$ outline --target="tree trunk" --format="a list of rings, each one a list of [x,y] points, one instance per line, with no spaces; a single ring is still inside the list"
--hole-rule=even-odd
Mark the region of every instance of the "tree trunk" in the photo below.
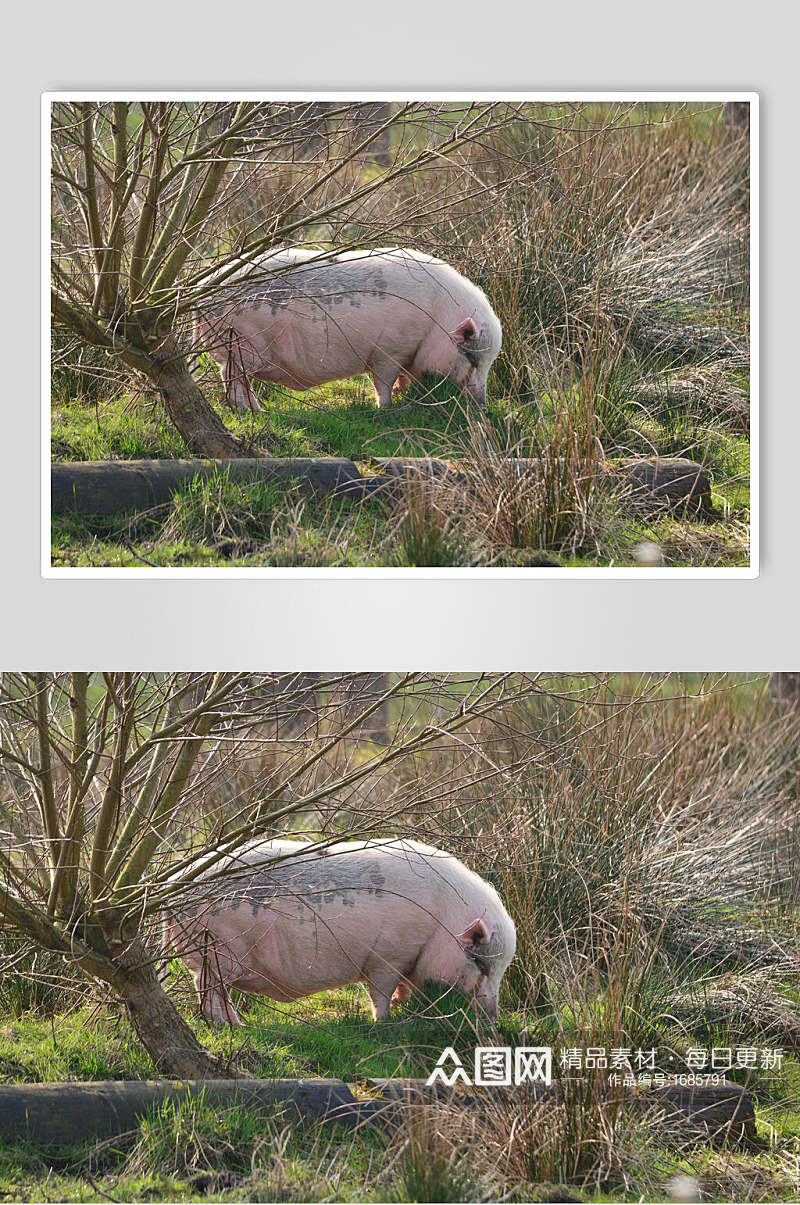
[[[154,963],[137,939],[115,963],[120,969],[112,985],[124,1003],[132,1026],[137,1036],[150,1054],[159,1071],[170,1077],[193,1079],[234,1077],[237,1073],[205,1050],[164,991],[159,981]]]
[[[775,672],[770,674],[769,683],[770,694],[775,701],[784,703],[796,707],[800,706],[800,672]]]
[[[231,435],[220,418],[207,401],[188,368],[185,357],[171,336],[161,341],[156,351],[149,351],[154,366],[149,375],[160,391],[166,411],[186,443],[189,450],[203,457],[222,458],[253,456],[253,450]]]
[[[353,699],[352,708],[357,708],[360,700],[367,699],[371,704],[376,695],[385,693],[389,687],[389,673],[363,673],[349,686]],[[385,702],[365,718],[358,732],[359,739],[368,739],[385,746],[389,744],[388,724],[389,720],[388,706]]]
[[[722,107],[724,125],[740,136],[748,136],[750,128],[750,102],[725,102]]]
[[[381,102],[372,102],[355,106],[356,123],[362,128],[357,128],[357,135],[362,136],[369,133],[370,128],[377,129],[388,121],[391,113],[391,107],[389,103]],[[364,152],[365,158],[370,158],[380,165],[388,167],[391,163],[390,136],[390,129],[388,126],[380,132],[376,134]]]

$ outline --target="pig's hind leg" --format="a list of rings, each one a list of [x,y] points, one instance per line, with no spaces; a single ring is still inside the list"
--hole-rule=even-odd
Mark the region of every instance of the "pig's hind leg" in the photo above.
[[[220,364],[227,399],[230,406],[240,412],[255,412],[263,410],[251,387],[250,378],[258,365],[253,351],[247,341],[230,328],[218,341],[215,351],[215,356]]]
[[[212,1024],[227,1025],[232,1028],[241,1025],[242,1023],[233,1005],[229,992],[221,982],[202,987],[198,985],[197,988],[203,1014]],[[195,975],[196,984],[199,976]]]
[[[241,413],[262,411],[262,407],[255,396],[246,372],[229,356],[222,362],[222,374],[226,392],[226,397],[231,407]]]
[[[233,1027],[241,1025],[241,1021],[234,1007],[229,992],[218,973],[218,969],[213,965],[215,960],[214,952],[210,951],[202,960],[200,967],[194,973],[194,981],[203,1015],[213,1024],[221,1024]]]

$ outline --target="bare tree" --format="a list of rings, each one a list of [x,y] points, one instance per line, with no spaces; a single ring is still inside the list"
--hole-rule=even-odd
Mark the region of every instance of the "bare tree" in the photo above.
[[[246,265],[276,245],[312,241],[331,253],[362,237],[366,227],[377,242],[391,233],[380,216],[381,202],[406,178],[428,168],[426,195],[411,200],[420,219],[454,203],[449,193],[437,201],[437,172],[460,152],[512,122],[517,109],[509,105],[343,104],[238,102],[58,102],[52,112],[52,317],[54,329],[107,352],[116,362],[141,375],[158,391],[168,414],[190,449],[205,456],[236,456],[248,450],[226,428],[193,375],[187,333],[189,317],[210,290],[217,294]],[[471,170],[466,189],[486,193],[487,185]]]
[[[133,1028],[163,1073],[196,1078],[221,1071],[162,988],[148,932],[171,901],[249,841],[298,826],[324,843],[348,836],[430,833],[462,826],[470,794],[477,799],[494,778],[510,779],[531,752],[512,754],[515,708],[539,689],[535,679],[516,676],[321,675],[314,680],[316,704],[307,721],[285,738],[275,721],[308,707],[309,675],[77,673],[5,674],[0,689],[0,929],[61,957],[68,968],[109,986],[125,1006]],[[384,715],[385,743],[357,740],[373,716]]]

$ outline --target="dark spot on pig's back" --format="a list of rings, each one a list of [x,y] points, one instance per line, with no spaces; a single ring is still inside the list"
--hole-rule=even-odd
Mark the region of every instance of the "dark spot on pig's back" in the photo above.
[[[267,872],[256,869],[252,875],[238,876],[235,883],[209,890],[207,897],[213,915],[238,911],[244,902],[254,917],[278,904],[295,909],[300,923],[321,906],[340,905],[354,910],[366,899],[381,899],[385,896],[386,876],[378,865],[360,863],[354,859],[328,852],[325,857],[318,855],[312,860],[286,861]]]
[[[241,317],[246,311],[257,311],[264,305],[268,305],[273,318],[293,304],[308,302],[314,303],[311,314],[312,325],[319,321],[320,311],[340,306],[346,301],[350,308],[361,308],[365,303],[385,301],[389,295],[389,284],[382,267],[359,263],[354,264],[333,260],[309,269],[300,265],[271,279],[269,272],[260,273],[255,280],[242,283],[238,286],[234,314]],[[219,306],[214,305],[205,307],[209,314],[218,312]]]

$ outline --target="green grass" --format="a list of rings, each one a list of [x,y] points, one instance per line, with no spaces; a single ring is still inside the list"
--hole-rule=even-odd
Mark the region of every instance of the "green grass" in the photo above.
[[[31,1142],[7,1142],[0,1139],[0,1193],[8,1200],[117,1201],[177,1201],[222,1200],[247,1201],[382,1200],[376,1186],[365,1193],[365,1182],[379,1169],[386,1144],[382,1134],[367,1129],[348,1136],[333,1125],[290,1126],[278,1110],[212,1106],[187,1099],[152,1111],[136,1131],[103,1141],[53,1149]]]
[[[278,1004],[259,997],[237,995],[237,1008],[241,1007],[242,1028],[232,1031],[208,1025],[190,1002],[184,1009],[201,1041],[210,1049],[260,1077],[325,1076],[354,1081],[368,1077],[427,1075],[444,1046],[451,1045],[471,1053],[477,1031],[490,1038],[493,1032],[457,992],[431,988],[426,1001],[419,993],[384,1022],[373,1023],[363,988],[354,986],[333,992],[324,992],[293,1004]],[[145,1050],[134,1040],[123,1016],[84,1007],[58,1017],[55,1024],[36,1016],[6,1020],[0,1029],[0,1079],[33,1082],[60,1081],[71,1079],[144,1079],[157,1077],[155,1069]],[[520,1019],[509,1014],[499,1028],[512,1043],[519,1033]]]
[[[256,384],[255,390],[264,409],[253,415],[234,414],[224,405],[210,369],[204,374],[216,407],[233,434],[275,456],[342,456],[361,461],[376,456],[455,453],[464,430],[464,404],[458,392],[446,383],[414,385],[403,400],[381,410],[375,403],[371,384],[366,377],[337,382],[304,392]],[[74,402],[54,407],[52,418],[52,459],[67,460],[184,457],[191,455],[157,402],[124,397],[90,406]],[[489,411],[499,416],[507,409],[497,402]]]
[[[233,415],[225,408],[219,368],[203,354],[196,369],[205,394],[246,447],[276,456],[345,456],[368,468],[372,457],[421,454],[464,458],[474,469],[477,444],[503,456],[521,452],[567,466],[568,488],[530,490],[526,499],[484,470],[496,456],[477,462],[475,522],[463,522],[469,501],[437,505],[419,508],[414,531],[395,514],[363,508],[364,516],[310,504],[286,526],[295,498],[244,499],[238,518],[236,498],[226,497],[224,526],[251,531],[223,538],[196,523],[198,499],[177,502],[178,511],[109,525],[68,517],[53,524],[55,565],[254,566],[521,566],[546,562],[584,567],[637,565],[643,542],[660,544],[662,563],[672,566],[738,566],[748,562],[749,478],[748,344],[749,282],[746,264],[749,187],[747,142],[728,128],[719,102],[526,106],[524,116],[482,138],[457,166],[440,162],[430,177],[426,165],[410,179],[396,178],[369,214],[352,211],[345,222],[318,220],[296,232],[298,241],[331,247],[370,245],[378,215],[399,245],[424,244],[486,290],[504,330],[503,349],[491,372],[488,413],[479,424],[449,384],[424,382],[382,412],[375,407],[371,383],[363,377],[302,392],[262,384],[255,387],[264,409],[256,415]],[[53,457],[60,460],[186,456],[182,440],[165,421],[158,397],[130,394],[131,381],[107,353],[84,347],[56,332],[53,368]],[[681,522],[634,513],[602,487],[599,469],[588,486],[579,466],[628,455],[689,455],[714,474],[714,515]],[[394,154],[428,145],[431,114],[395,116],[390,139]],[[287,203],[305,191],[311,161],[296,172],[276,163],[275,187]],[[212,232],[221,254],[235,249],[251,219],[233,209],[231,228]],[[498,182],[490,204],[476,201],[470,191],[477,178]],[[433,120],[441,135],[463,110],[447,104]],[[367,161],[356,168],[363,182],[378,182],[382,168]],[[111,138],[107,110],[96,136]],[[419,198],[425,196],[425,224],[419,223]],[[170,133],[182,137],[183,113]],[[259,215],[265,198],[250,196]]]
[[[431,1133],[411,1114],[397,1135],[390,1130],[363,1129],[352,1134],[332,1126],[288,1124],[278,1111],[212,1107],[187,1101],[155,1110],[134,1133],[60,1150],[28,1142],[0,1142],[0,1191],[7,1199],[83,1201],[116,1200],[336,1200],[349,1201],[494,1200],[501,1193],[498,1185],[474,1172],[470,1162],[452,1159],[452,1148],[438,1130]],[[233,1035],[206,1026],[192,1010],[184,1008],[205,1044],[259,1076],[331,1076],[355,1083],[369,1076],[426,1074],[445,1045],[454,1045],[468,1062],[474,1044],[521,1044],[533,1034],[538,1042],[568,1041],[580,1034],[585,1017],[529,1017],[524,1031],[521,1015],[503,1014],[497,1034],[473,1028],[477,1020],[457,992],[430,993],[436,1002],[413,1000],[377,1025],[368,1018],[365,993],[356,986],[282,1006],[257,998],[238,998],[245,1026]],[[637,1148],[626,1151],[636,1168],[627,1184],[616,1176],[578,1192],[585,1201],[634,1201],[642,1198],[642,1184],[662,1185],[680,1170],[719,1187],[712,1200],[740,1199],[730,1186],[746,1184],[772,1200],[793,1199],[792,1155],[800,1141],[800,1061],[788,1056],[780,1073],[758,1076],[749,1085],[756,1098],[760,1147],[720,1152],[706,1145],[683,1151],[634,1126]],[[50,1020],[32,1017],[6,1022],[0,1029],[0,1075],[5,1082],[153,1077],[150,1059],[131,1042],[124,1019],[106,1006],[83,1007]],[[508,1200],[536,1200],[548,1194],[548,1183],[521,1183]],[[702,1037],[724,1044],[732,1039],[724,1027]],[[173,964],[173,989],[180,994],[185,980],[178,964]]]
[[[212,486],[191,487],[176,495],[173,506],[142,515],[96,519],[76,514],[55,516],[52,525],[52,562],[55,566],[166,567],[313,567],[481,565],[525,567],[547,555],[558,564],[577,567],[637,564],[636,546],[645,541],[661,545],[664,565],[736,566],[748,564],[749,439],[707,414],[676,410],[665,403],[645,410],[619,398],[604,419],[617,434],[605,445],[606,455],[687,455],[705,464],[714,475],[714,514],[699,520],[631,511],[612,502],[604,507],[599,537],[565,550],[541,538],[521,547],[483,547],[451,530],[438,535],[409,531],[383,502],[302,498],[296,490],[242,484],[222,490],[214,503]],[[458,392],[445,381],[414,384],[405,399],[382,411],[373,404],[370,383],[362,377],[301,393],[261,385],[262,413],[240,416],[225,410],[212,376],[217,405],[229,427],[245,441],[276,456],[342,456],[353,459],[368,473],[373,457],[404,455],[465,456],[471,419]],[[59,403],[53,410],[52,445],[54,460],[76,460],[184,457],[190,454],[156,402],[123,397],[93,405]],[[557,430],[558,406],[546,397],[515,408],[502,398],[490,400],[485,421],[490,440],[541,448]]]

